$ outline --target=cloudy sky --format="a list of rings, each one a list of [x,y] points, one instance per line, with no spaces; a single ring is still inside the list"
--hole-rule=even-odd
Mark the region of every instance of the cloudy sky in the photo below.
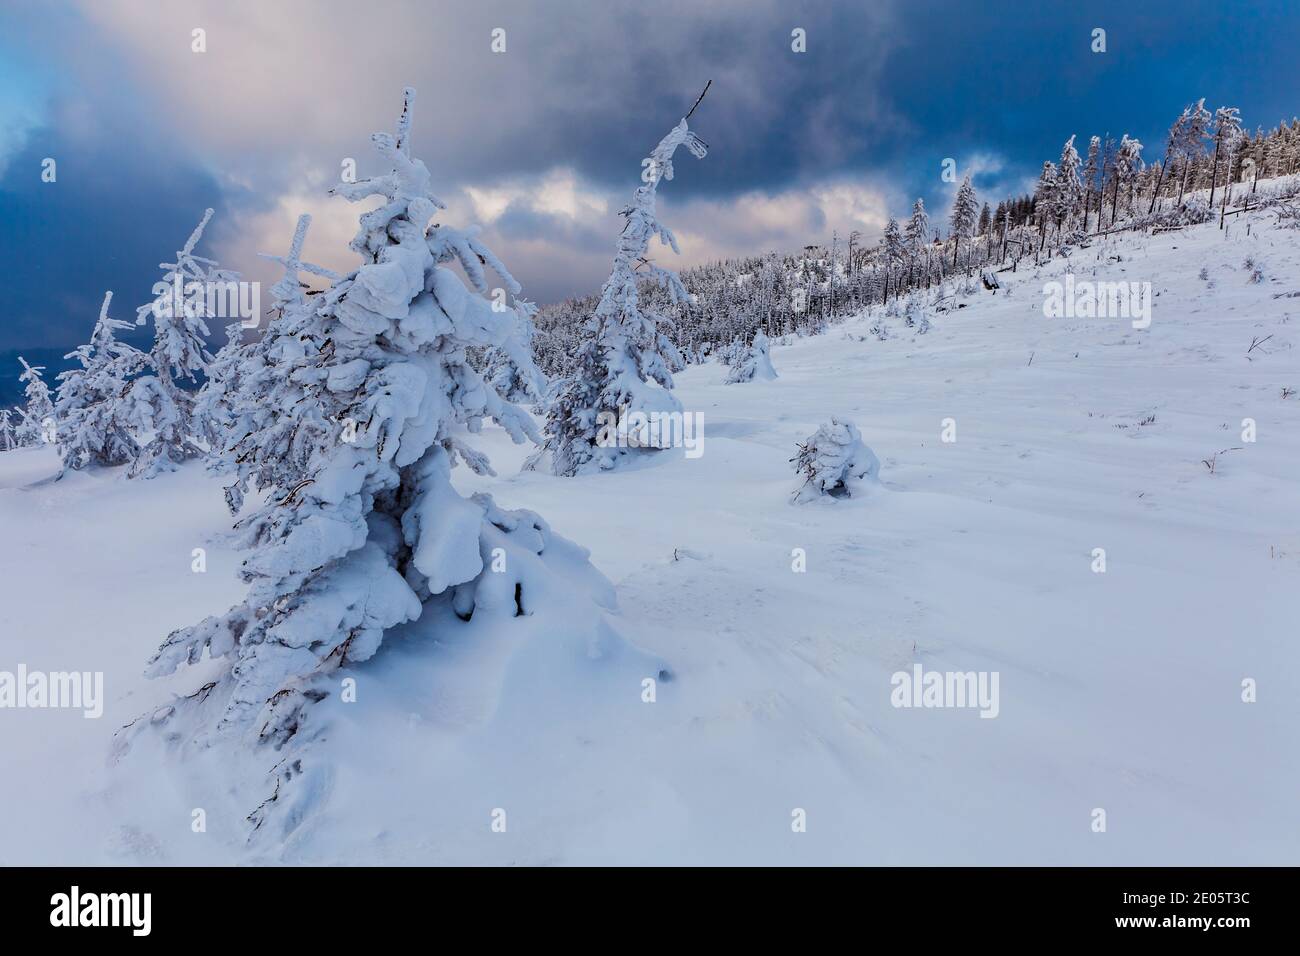
[[[1300,111],[1300,13],[1286,2],[955,2],[864,0],[636,0],[317,0],[95,0],[22,4],[4,1],[0,13],[0,352],[71,347],[87,338],[104,289],[115,289],[118,317],[129,317],[207,206],[217,212],[201,250],[255,280],[274,277],[257,252],[284,252],[299,212],[315,215],[307,257],[345,271],[357,261],[346,247],[359,209],[323,194],[351,157],[363,176],[379,171],[368,134],[394,125],[403,85],[417,88],[413,150],[431,168],[450,223],[481,223],[485,237],[539,303],[596,289],[606,273],[622,206],[638,183],[641,160],[711,79],[714,84],[691,124],[712,149],[702,162],[682,154],[675,179],[661,189],[661,214],[682,241],[680,264],[828,241],[833,229],[877,236],[888,215],[904,216],[914,197],[945,213],[953,187],[939,178],[948,156],[990,201],[1027,187],[1069,134],[1131,133],[1158,157],[1168,125],[1189,100],[1240,106],[1247,126],[1271,125]],[[1089,49],[1095,27],[1107,30],[1104,55]],[[791,51],[794,28],[806,30],[807,53]],[[57,181],[41,182],[44,159],[57,161]],[[494,28],[505,29],[505,53],[490,49]],[[205,31],[206,52],[192,51],[194,29]]]

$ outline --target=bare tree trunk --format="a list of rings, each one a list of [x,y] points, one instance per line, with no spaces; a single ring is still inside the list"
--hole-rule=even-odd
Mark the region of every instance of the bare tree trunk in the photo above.
[[[1164,176],[1168,166],[1169,158],[1168,153],[1164,160],[1160,165],[1160,172],[1155,189],[1153,193],[1148,211],[1148,215],[1152,214],[1160,189],[1162,185]]]
[[[1217,182],[1218,158],[1220,147],[1220,142],[1221,136],[1216,135],[1215,140],[1215,146],[1212,173],[1212,180],[1211,193],[1209,199],[1209,207],[1212,211]]]
[[[1229,154],[1228,163],[1228,182],[1226,183],[1221,206],[1221,214],[1219,227],[1222,231],[1225,227],[1226,211],[1226,206],[1229,200],[1231,188],[1231,170],[1233,157]]]

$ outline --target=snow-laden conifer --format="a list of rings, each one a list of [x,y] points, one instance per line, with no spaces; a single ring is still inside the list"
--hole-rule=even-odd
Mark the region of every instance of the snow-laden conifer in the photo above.
[[[1097,180],[1100,170],[1101,138],[1095,135],[1090,138],[1087,157],[1082,173],[1083,197],[1083,227],[1086,232],[1088,225],[1088,213],[1090,209],[1093,194],[1098,190]]]
[[[576,654],[578,644],[597,657],[612,639],[596,605],[611,598],[610,586],[587,562],[586,552],[562,538],[532,512],[501,510],[487,494],[463,498],[451,484],[451,470],[460,461],[478,473],[491,473],[487,458],[466,440],[490,418],[519,443],[537,434],[528,413],[503,399],[470,363],[467,350],[500,347],[518,333],[521,317],[513,308],[493,309],[483,265],[490,267],[513,294],[520,289],[503,264],[468,231],[428,222],[443,205],[430,191],[430,172],[410,154],[411,89],[395,133],[371,137],[389,170],[380,176],[334,187],[330,192],[356,202],[379,196],[380,206],[363,214],[352,246],[364,263],[312,302],[296,303],[281,289],[286,329],[279,344],[296,341],[302,351],[270,354],[282,391],[264,394],[270,404],[292,399],[307,407],[294,436],[258,432],[260,455],[274,455],[285,441],[298,462],[292,469],[259,471],[266,502],[237,525],[252,551],[239,572],[250,587],[246,598],[227,612],[172,633],[148,665],[153,677],[210,656],[224,665],[198,695],[178,700],[161,718],[182,741],[208,730],[250,733],[278,748],[294,739],[294,760],[279,765],[290,777],[316,771],[299,749],[319,734],[310,708],[338,686],[334,673],[372,658],[390,628],[420,619],[423,634],[437,640],[467,626],[472,640],[536,613],[553,625],[547,637]],[[286,801],[282,774],[273,797],[249,818],[259,827]],[[460,264],[473,290],[450,267]]]
[[[226,342],[218,351],[205,370],[205,381],[195,397],[192,416],[197,436],[207,444],[209,461],[220,470],[219,463],[223,461],[233,425],[232,403],[239,392],[247,358],[243,323],[235,322],[225,326]]]
[[[213,359],[206,347],[207,320],[215,317],[210,294],[238,281],[238,274],[218,268],[215,261],[193,253],[214,211],[209,208],[172,263],[161,263],[165,277],[153,286],[154,300],[138,308],[137,325],[145,325],[152,317],[156,336],[149,354],[153,374],[143,376],[135,382],[136,399],[148,406],[153,434],[130,469],[131,476],[153,477],[205,452],[195,440],[200,432],[194,421],[195,393],[182,387],[181,382],[195,383]]]
[[[11,409],[5,408],[0,410],[0,451],[9,451],[19,446],[19,437],[14,415]]]
[[[23,369],[18,380],[24,384],[25,406],[19,411],[22,419],[18,429],[21,444],[30,445],[53,441],[55,433],[54,407],[50,391],[43,378],[44,366],[32,366],[20,355],[18,359]]]
[[[1068,230],[1073,224],[1079,212],[1084,193],[1083,184],[1080,179],[1080,158],[1075,146],[1075,136],[1071,135],[1063,146],[1060,163],[1057,169],[1057,184],[1056,197],[1058,228]]]
[[[291,487],[308,476],[314,449],[330,442],[338,431],[350,437],[356,430],[356,420],[340,422],[329,418],[322,397],[328,390],[314,373],[319,359],[308,346],[318,321],[319,292],[313,292],[300,276],[301,272],[335,282],[341,278],[333,271],[301,259],[311,217],[305,214],[299,216],[287,255],[258,254],[283,266],[283,276],[269,289],[272,299],[271,320],[259,339],[241,343],[226,364],[220,360],[210,388],[199,399],[209,408],[208,431],[216,453],[211,460],[211,470],[234,477],[225,490],[228,507],[234,515],[240,511],[249,488]]]
[[[975,226],[977,213],[977,202],[969,174],[963,181],[956,195],[950,217],[950,228],[954,243],[953,266],[956,267],[958,252],[962,241],[971,237]]]
[[[929,218],[922,199],[916,198],[905,231],[905,236],[907,251],[910,260],[921,268],[923,276],[929,276],[928,250],[930,239],[930,231]]]
[[[804,442],[798,444],[798,454],[791,461],[800,480],[792,499],[797,503],[813,500],[821,496],[850,497],[861,494],[867,483],[877,481],[879,474],[879,462],[874,452],[862,442],[859,430],[850,421],[834,418],[822,425]]]
[[[738,358],[734,359],[725,382],[731,384],[747,382],[755,380],[769,381],[778,377],[770,358],[770,344],[766,335],[760,331],[755,334],[753,341]]]
[[[108,313],[112,297],[112,291],[106,292],[90,341],[64,357],[77,360],[78,365],[58,375],[60,385],[54,411],[57,446],[65,468],[76,470],[92,466],[115,466],[132,463],[141,450],[136,434],[149,414],[138,406],[132,380],[148,365],[144,354],[130,345],[117,340],[114,332],[132,329],[131,323],[110,318]]]
[[[657,219],[656,202],[659,183],[674,178],[674,153],[683,145],[694,157],[703,158],[708,148],[688,127],[689,112],[657,145],[643,164],[642,185],[637,189],[632,204],[620,210],[625,222],[617,243],[613,267],[594,312],[584,325],[584,339],[571,373],[559,387],[545,424],[546,443],[528,465],[535,468],[546,462],[556,475],[571,476],[585,470],[614,468],[622,458],[652,446],[652,438],[632,428],[627,444],[600,441],[613,421],[634,421],[633,417],[682,411],[673,393],[672,366],[682,361],[662,329],[666,319],[646,310],[640,302],[638,279],[648,276],[666,290],[670,303],[686,303],[690,298],[676,273],[650,262],[647,248],[654,237],[678,252],[675,236]]]

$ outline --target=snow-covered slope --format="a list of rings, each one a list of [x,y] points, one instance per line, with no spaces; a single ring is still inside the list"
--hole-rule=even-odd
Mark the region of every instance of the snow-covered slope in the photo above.
[[[320,749],[333,767],[317,809],[284,845],[244,845],[248,807],[229,767],[165,763],[146,750],[107,768],[114,730],[196,683],[195,674],[153,683],[139,674],[167,631],[224,609],[242,595],[219,489],[197,466],[145,483],[102,472],[42,482],[57,466],[51,451],[0,454],[1,668],[103,670],[106,702],[99,721],[72,711],[0,710],[7,793],[0,821],[0,863],[287,861],[321,863],[1287,863],[1300,851],[1293,820],[1300,568],[1300,394],[1300,352],[1300,231],[1274,229],[1262,215],[1253,222],[1117,240],[1001,277],[1009,288],[975,294],[916,336],[895,317],[883,343],[866,331],[880,316],[855,319],[821,336],[772,348],[778,379],[725,386],[722,366],[694,367],[677,377],[683,408],[704,414],[704,455],[663,452],[649,468],[567,479],[517,471],[526,452],[495,431],[486,437],[500,479],[456,473],[461,491],[490,490],[502,506],[536,509],[618,585],[617,629],[646,653],[598,663],[523,631],[493,640],[433,644],[411,624],[356,670],[357,702],[324,701],[334,730]],[[851,419],[881,460],[881,482],[865,496],[792,505],[794,446],[834,415]],[[1069,267],[1081,278],[1153,283],[1152,325],[1138,331],[1125,319],[1045,319],[1042,288]],[[919,662],[925,670],[998,672],[1000,697],[995,720],[970,709],[893,708],[890,676]],[[672,669],[649,704],[642,697],[656,658]],[[1258,702],[1241,701],[1246,678],[1258,682]],[[205,809],[207,832],[192,832],[193,809]],[[955,420],[956,442],[940,441],[944,418]],[[1257,442],[1242,441],[1244,418],[1256,421]],[[1093,832],[1094,808],[1106,810],[1106,833]],[[806,811],[807,832],[792,832],[794,810]],[[198,547],[206,549],[207,572],[191,571]],[[1106,573],[1094,573],[1095,549],[1105,548]]]

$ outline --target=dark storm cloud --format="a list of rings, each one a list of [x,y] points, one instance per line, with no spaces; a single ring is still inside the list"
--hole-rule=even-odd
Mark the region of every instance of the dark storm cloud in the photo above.
[[[0,251],[12,265],[0,293],[0,349],[46,344],[71,347],[83,339],[104,288],[117,289],[123,313],[147,294],[160,260],[171,254],[207,205],[219,210],[208,239],[227,265],[258,279],[271,277],[256,251],[283,251],[299,211],[316,215],[308,248],[315,259],[345,269],[357,208],[322,196],[349,156],[364,176],[377,170],[368,136],[393,124],[404,85],[417,87],[414,144],[457,223],[477,221],[533,297],[542,301],[593,290],[604,277],[621,207],[637,184],[641,159],[711,79],[714,85],[691,124],[712,148],[703,162],[683,156],[664,196],[666,220],[682,237],[683,263],[828,240],[831,228],[874,235],[888,214],[904,216],[913,196],[925,196],[937,226],[945,222],[951,187],[938,174],[946,156],[973,174],[982,200],[1021,189],[1070,134],[1130,132],[1146,142],[1148,160],[1159,156],[1168,124],[1188,100],[1241,106],[1246,125],[1270,125],[1296,111],[1293,61],[1300,17],[1283,2],[1000,3],[738,0],[636,2],[583,0],[335,0],[264,2],[90,1],[5,9],[0,20]],[[52,154],[60,161],[57,187],[39,183],[39,161]],[[1107,29],[1107,53],[1088,50],[1093,27]],[[806,30],[807,53],[791,51],[791,30]],[[495,28],[505,29],[506,53],[490,49]],[[195,29],[204,30],[206,52],[191,51]]]

